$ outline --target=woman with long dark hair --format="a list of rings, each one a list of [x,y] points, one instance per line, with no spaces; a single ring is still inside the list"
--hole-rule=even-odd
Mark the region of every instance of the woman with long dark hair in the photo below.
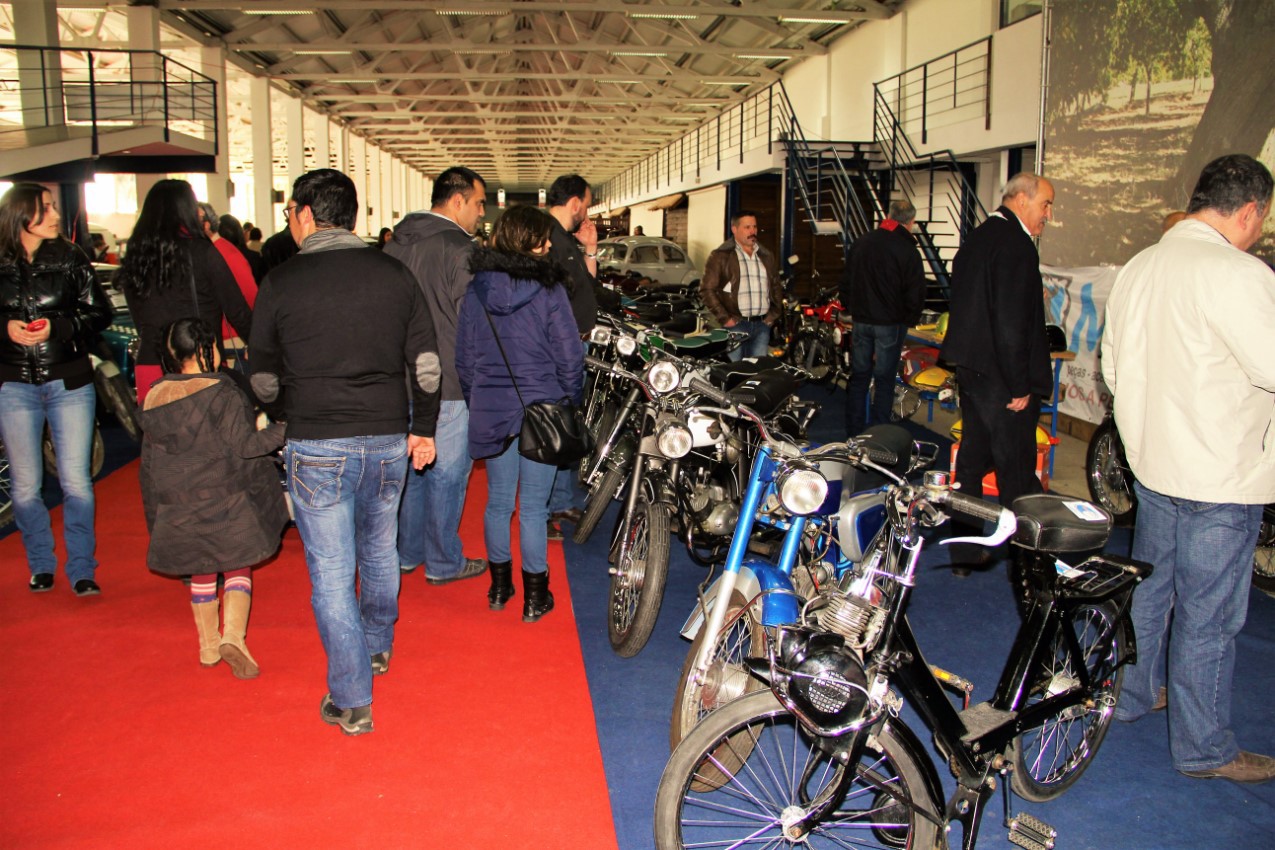
[[[179,318],[198,318],[214,329],[220,350],[222,317],[226,318],[243,340],[250,337],[251,311],[228,266],[211,241],[204,234],[193,189],[185,180],[168,179],[157,182],[147,195],[129,241],[129,248],[114,281],[123,292],[139,335],[139,350],[135,372],[139,406],[152,385],[161,377],[161,331]]]
[[[96,400],[88,350],[94,336],[109,325],[113,313],[107,297],[97,282],[88,256],[60,234],[60,216],[50,191],[37,183],[17,183],[0,198],[0,319],[5,325],[0,341],[0,440],[9,459],[14,510],[30,569],[29,589],[35,593],[52,589],[57,563],[49,514],[41,495],[43,475],[42,437],[46,422],[52,437],[63,498],[67,578],[77,596],[100,594],[95,578],[95,505],[90,472]]]
[[[510,524],[516,496],[519,516],[521,569],[524,589],[523,621],[534,622],[553,609],[554,601],[548,587],[547,534],[550,495],[557,468],[519,455],[519,437],[523,416],[523,404],[569,397],[579,403],[583,385],[583,351],[565,286],[566,273],[548,257],[553,219],[535,207],[521,206],[507,210],[495,225],[491,248],[475,248],[470,263],[474,276],[459,314],[456,362],[461,385],[470,412],[469,447],[472,458],[486,458],[488,498],[484,519],[484,536],[492,575],[488,606],[499,611],[513,595]]]

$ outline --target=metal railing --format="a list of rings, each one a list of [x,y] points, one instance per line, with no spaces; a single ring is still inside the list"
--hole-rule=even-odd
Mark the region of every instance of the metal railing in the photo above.
[[[89,127],[92,131],[92,153],[97,157],[99,132],[106,127],[138,126],[163,126],[165,142],[173,131],[213,141],[215,153],[220,145],[216,121],[218,92],[215,80],[157,51],[112,49],[94,50],[66,49],[24,45],[2,45],[0,53],[0,132],[59,127]]]
[[[920,139],[923,145],[928,143],[930,129],[982,118],[985,129],[990,129],[991,109],[992,36],[988,36],[874,84],[878,100],[887,103],[907,133]]]

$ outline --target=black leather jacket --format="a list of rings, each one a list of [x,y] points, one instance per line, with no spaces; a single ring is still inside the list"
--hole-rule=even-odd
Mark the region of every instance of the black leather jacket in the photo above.
[[[5,263],[0,268],[0,380],[38,384],[63,379],[70,390],[88,383],[93,375],[87,353],[94,337],[111,323],[112,309],[108,298],[97,281],[88,257],[76,245],[64,240],[47,240],[38,249],[31,263]],[[50,339],[35,346],[21,346],[8,336],[8,322],[14,320],[29,322],[39,318],[48,319],[51,325]]]

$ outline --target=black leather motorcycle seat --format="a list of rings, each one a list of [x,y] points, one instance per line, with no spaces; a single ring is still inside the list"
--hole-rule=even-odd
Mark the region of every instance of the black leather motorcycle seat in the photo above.
[[[761,357],[751,360],[715,365],[710,371],[712,382],[728,392],[737,402],[747,405],[763,417],[771,416],[800,386],[800,381],[775,358]]]
[[[687,334],[696,330],[697,326],[697,320],[695,315],[691,313],[684,313],[662,322],[657,322],[656,327],[663,333]]]
[[[1080,552],[1099,549],[1106,544],[1112,525],[1112,516],[1101,507],[1083,500],[1051,494],[1034,494],[1017,498],[1011,508],[1017,516],[1017,528],[1013,542],[1030,550],[1061,553]]]

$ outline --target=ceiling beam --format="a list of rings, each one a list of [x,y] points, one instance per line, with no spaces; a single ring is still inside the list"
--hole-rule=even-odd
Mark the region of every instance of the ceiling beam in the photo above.
[[[540,95],[535,99],[539,102],[556,102],[565,101],[598,105],[624,106],[639,109],[649,104],[664,104],[682,106],[704,106],[718,108],[734,106],[739,102],[737,97],[683,97],[675,95],[661,95],[636,98],[623,98],[599,96],[551,97]],[[341,93],[319,93],[307,92],[306,98],[316,101],[366,104],[373,103],[396,103],[416,101],[435,102],[455,102],[474,103],[474,96],[467,94],[374,94],[345,92]],[[481,103],[511,103],[526,104],[531,98],[521,95],[484,95]]]
[[[599,53],[640,58],[674,57],[686,54],[725,56],[733,58],[744,56],[751,58],[763,57],[767,60],[784,60],[825,54],[827,49],[818,44],[808,48],[760,48],[734,47],[711,44],[695,45],[644,45],[590,42],[543,44],[532,43],[514,44],[500,44],[465,42],[433,43],[429,42],[395,43],[362,42],[354,43],[324,40],[309,42],[237,42],[229,48],[237,51],[292,52],[299,55],[338,56],[354,52],[373,54],[387,52],[410,54],[426,52],[469,54],[505,54],[542,52],[557,53]]]
[[[749,85],[777,80],[778,74],[759,70],[752,74],[738,74],[714,75],[683,71],[667,74],[631,74],[619,73],[591,76],[590,81],[598,83],[695,82],[708,85]],[[383,73],[361,72],[322,71],[313,73],[295,72],[270,75],[272,79],[290,81],[341,84],[347,81],[354,83],[389,81],[453,81],[458,78],[453,72],[435,72]],[[465,78],[471,80],[507,82],[533,81],[557,81],[563,78],[563,73],[503,72],[489,72],[469,71]]]

